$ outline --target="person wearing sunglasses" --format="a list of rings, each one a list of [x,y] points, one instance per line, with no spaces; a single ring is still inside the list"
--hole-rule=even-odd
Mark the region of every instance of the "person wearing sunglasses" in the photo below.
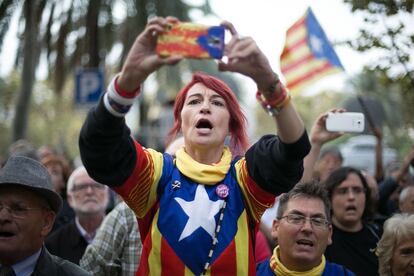
[[[67,199],[69,204],[73,209],[75,213],[75,218],[70,222],[53,233],[46,239],[46,247],[54,254],[72,262],[78,264],[84,253],[87,247],[92,241],[105,216],[105,212],[109,199],[109,192],[108,187],[93,180],[88,174],[85,167],[81,166],[74,170],[68,180],[67,189]]]
[[[278,245],[274,250],[271,258],[261,263],[257,267],[257,275],[263,276],[278,275],[276,276],[293,275],[355,275],[343,266],[327,261],[324,256],[324,252],[327,246],[332,243],[332,230],[330,212],[330,204],[327,192],[322,185],[316,182],[306,182],[297,184],[290,192],[286,193],[279,197],[279,205],[276,218],[273,222],[272,231],[272,237],[278,240]]]

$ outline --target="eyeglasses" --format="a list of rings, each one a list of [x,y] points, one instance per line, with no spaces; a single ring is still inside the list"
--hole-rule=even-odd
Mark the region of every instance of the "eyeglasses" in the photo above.
[[[363,187],[341,187],[343,188],[338,188],[334,190],[334,193],[341,196],[349,194],[351,191],[353,195],[359,195],[366,192],[365,188]]]
[[[14,218],[25,218],[27,215],[29,211],[42,210],[47,210],[48,208],[43,207],[39,208],[29,207],[25,207],[18,205],[7,206],[7,205],[0,204],[0,212],[4,209],[6,209],[10,215]]]
[[[314,227],[320,228],[324,228],[326,227],[330,224],[328,220],[324,218],[318,217],[308,217],[298,214],[290,214],[279,218],[279,220],[284,219],[289,223],[295,225],[299,226],[303,226],[309,218],[310,224]]]
[[[98,190],[104,190],[105,188],[105,186],[97,183],[88,183],[86,184],[78,184],[73,186],[72,190],[73,192],[84,191],[90,188],[95,191]]]

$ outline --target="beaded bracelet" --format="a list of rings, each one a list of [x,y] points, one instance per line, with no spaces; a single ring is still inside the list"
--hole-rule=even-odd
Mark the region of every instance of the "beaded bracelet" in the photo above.
[[[283,108],[287,106],[291,99],[291,95],[289,94],[287,94],[285,98],[283,100],[279,105],[272,105],[270,104],[265,100],[263,95],[258,91],[256,95],[256,97],[259,102],[263,108],[269,115],[274,117],[278,115]]]
[[[276,81],[271,85],[269,90],[268,91],[272,92],[271,95],[272,96],[276,94],[274,92],[276,89],[278,85],[280,89],[280,93],[275,97],[271,97],[269,100],[269,97],[265,97],[262,92],[258,91],[257,90],[256,97],[257,99],[261,105],[270,116],[277,116],[282,109],[289,103],[291,99],[291,95],[287,92],[287,90],[284,85],[280,82],[278,78],[276,76]]]
[[[275,93],[277,89],[279,84],[280,84],[280,80],[277,74],[274,74],[274,80],[270,85],[264,92],[265,96],[264,96],[267,101],[273,104],[275,102],[279,100],[279,97],[283,96],[283,93],[284,91],[282,91],[282,93],[276,94],[278,93]]]

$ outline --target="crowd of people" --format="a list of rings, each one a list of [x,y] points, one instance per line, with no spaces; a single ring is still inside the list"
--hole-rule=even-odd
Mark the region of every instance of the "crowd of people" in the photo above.
[[[74,165],[61,153],[51,147],[43,146],[36,150],[30,143],[19,141],[10,148],[9,157],[0,167],[0,275],[213,275],[414,275],[414,179],[409,167],[414,167],[414,145],[400,162],[384,169],[378,161],[375,174],[342,165],[343,159],[339,150],[325,147],[327,143],[344,134],[327,131],[325,125],[328,112],[346,112],[338,107],[320,115],[308,134],[288,92],[272,69],[267,58],[250,37],[241,37],[231,23],[223,21],[223,25],[233,36],[224,49],[228,62],[219,62],[218,70],[240,73],[256,82],[259,102],[275,122],[275,134],[265,135],[253,144],[248,143],[246,120],[234,94],[228,86],[218,78],[199,72],[195,73],[189,83],[178,93],[174,107],[174,123],[167,138],[168,147],[164,153],[145,147],[132,137],[124,118],[134,100],[141,92],[141,85],[149,75],[164,65],[174,65],[183,60],[181,56],[160,57],[155,53],[156,38],[168,25],[177,23],[177,19],[157,17],[149,21],[144,31],[137,37],[121,70],[111,81],[105,94],[89,113],[80,132],[79,145],[82,164]],[[381,161],[382,134],[375,128],[374,133],[377,138],[377,160]]]

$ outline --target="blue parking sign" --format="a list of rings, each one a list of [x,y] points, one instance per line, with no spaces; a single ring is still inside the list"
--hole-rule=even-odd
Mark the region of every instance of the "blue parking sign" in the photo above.
[[[103,92],[104,82],[104,74],[102,70],[97,68],[91,68],[87,69],[81,69],[76,72],[76,86],[75,101],[76,105],[91,105],[97,103],[100,97]]]

